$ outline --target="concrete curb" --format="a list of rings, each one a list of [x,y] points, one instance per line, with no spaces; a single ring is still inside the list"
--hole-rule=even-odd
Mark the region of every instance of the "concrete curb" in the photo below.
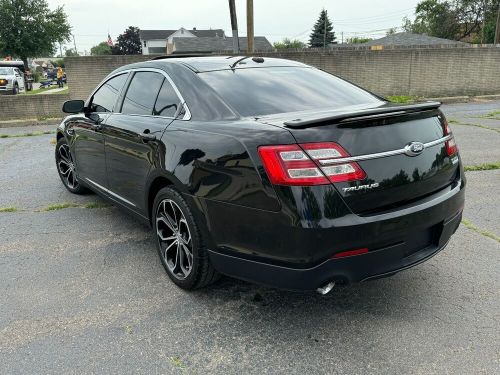
[[[477,102],[484,102],[496,100],[500,100],[500,94],[493,95],[470,96],[441,97],[431,98],[425,98],[425,100],[439,101],[444,104],[462,103]]]

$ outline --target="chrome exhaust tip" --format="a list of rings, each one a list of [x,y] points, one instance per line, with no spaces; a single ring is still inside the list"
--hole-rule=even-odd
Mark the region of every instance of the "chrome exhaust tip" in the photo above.
[[[326,284],[322,287],[321,287],[316,290],[319,294],[324,295],[328,294],[333,288],[335,286],[335,282],[333,281],[330,282]]]

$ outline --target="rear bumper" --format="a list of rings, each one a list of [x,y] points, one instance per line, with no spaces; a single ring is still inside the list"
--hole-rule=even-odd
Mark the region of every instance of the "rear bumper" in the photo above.
[[[216,269],[223,274],[253,282],[290,290],[313,290],[330,281],[341,283],[351,283],[390,275],[425,261],[443,249],[460,224],[465,198],[465,179],[459,179],[451,186],[420,201],[393,211],[369,216],[360,216],[338,208],[334,210],[328,208],[336,203],[326,204],[315,213],[308,204],[293,210],[290,204],[277,213],[206,200],[202,202],[209,218],[208,227],[213,241],[209,244],[211,261]],[[332,258],[335,254],[366,247],[369,253],[343,258]],[[328,187],[308,190],[321,197],[328,195]],[[295,200],[292,202],[315,202],[308,194],[308,200]],[[333,210],[336,215],[332,218],[327,217]],[[303,216],[292,215],[303,212]],[[337,195],[329,194],[334,200]],[[336,207],[342,207],[340,200]],[[316,220],[309,219],[315,215]]]
[[[335,259],[329,259],[314,267],[304,269],[287,267],[256,261],[210,251],[210,258],[214,267],[221,273],[245,280],[283,289],[301,291],[314,290],[331,281],[338,283],[348,283],[359,282],[389,276],[423,262],[429,259],[445,248],[452,234],[457,230],[462,218],[462,210],[453,217],[443,222],[439,227],[435,243],[416,250],[409,244],[404,242],[380,249],[361,255]]]

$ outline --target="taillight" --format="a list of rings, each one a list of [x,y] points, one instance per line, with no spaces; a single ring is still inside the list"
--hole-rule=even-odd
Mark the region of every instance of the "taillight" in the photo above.
[[[331,182],[343,182],[364,179],[367,175],[356,162],[344,163],[335,163],[334,159],[347,157],[351,156],[339,145],[332,142],[326,143],[313,143],[288,145],[266,146],[261,146],[258,150],[271,183],[278,185],[294,185],[303,186],[328,184]],[[327,159],[332,162],[325,166],[321,165],[320,161]]]
[[[452,156],[458,152],[458,149],[450,127],[447,121],[445,119],[443,125],[443,130],[444,136],[451,135],[451,139],[447,140],[445,145],[446,145],[447,152],[448,156]]]

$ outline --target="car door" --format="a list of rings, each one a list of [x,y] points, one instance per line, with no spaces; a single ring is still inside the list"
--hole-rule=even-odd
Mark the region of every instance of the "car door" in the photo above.
[[[25,91],[25,85],[24,76],[22,72],[17,68],[14,68],[15,77],[20,91]]]
[[[104,131],[106,146],[107,172],[109,184],[109,189],[131,208],[142,214],[146,214],[145,199],[145,190],[148,176],[151,170],[159,167],[163,164],[164,146],[161,142],[161,137],[164,131],[180,111],[181,101],[165,72],[150,69],[134,71],[124,97],[120,113],[113,113],[107,121],[107,125]]]
[[[71,145],[75,161],[78,178],[82,180],[86,183],[105,191],[108,185],[106,173],[106,165],[103,130],[106,126],[106,121],[114,109],[128,76],[128,72],[114,76],[101,85],[92,95],[87,104],[85,114],[73,117],[68,125],[68,133],[72,138]]]

